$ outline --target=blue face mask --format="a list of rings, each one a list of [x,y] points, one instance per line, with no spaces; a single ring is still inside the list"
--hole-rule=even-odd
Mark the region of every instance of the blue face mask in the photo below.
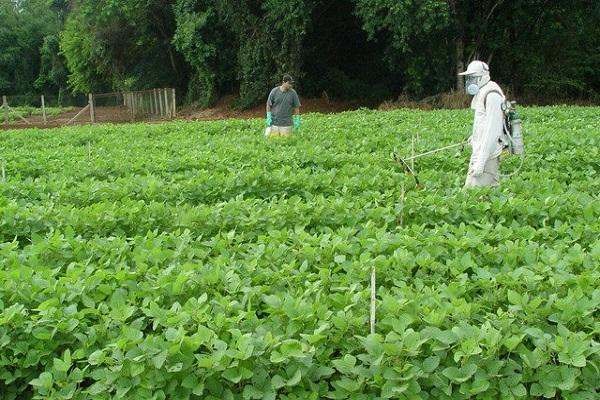
[[[471,76],[467,76],[465,80],[465,90],[468,94],[473,96],[477,94],[479,90],[479,85],[476,83],[479,81],[479,77]]]
[[[477,94],[479,90],[479,86],[476,84],[470,84],[466,87],[466,91],[468,94],[473,96]]]

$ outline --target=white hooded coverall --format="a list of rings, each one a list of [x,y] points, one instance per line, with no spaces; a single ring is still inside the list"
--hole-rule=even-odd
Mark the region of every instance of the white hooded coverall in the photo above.
[[[469,165],[469,171],[464,187],[491,186],[496,187],[500,185],[499,176],[499,158],[502,151],[502,146],[500,139],[503,133],[504,123],[504,115],[501,106],[505,99],[504,95],[500,87],[493,80],[482,86],[472,100],[471,107],[475,112],[472,135],[469,141],[473,150]]]

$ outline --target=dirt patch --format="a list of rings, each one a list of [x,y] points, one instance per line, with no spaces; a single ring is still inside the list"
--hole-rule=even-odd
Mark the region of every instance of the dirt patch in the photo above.
[[[261,105],[245,110],[234,109],[234,96],[228,96],[223,98],[213,107],[205,109],[182,108],[178,110],[176,119],[193,121],[204,120],[238,119],[261,118],[265,117],[265,106]],[[378,105],[355,101],[331,101],[325,98],[317,99],[301,99],[302,103],[301,112],[306,113],[314,112],[323,113],[335,113],[353,110],[363,107],[374,107]],[[30,124],[20,121],[14,121],[7,125],[0,122],[0,129],[52,128],[64,126],[83,109],[77,108],[47,119],[45,124],[42,116],[31,116],[27,118]],[[102,123],[161,122],[169,118],[145,118],[141,116],[135,119],[126,107],[117,106],[115,107],[96,107],[96,123]],[[90,124],[90,114],[87,109],[70,125],[81,125]]]
[[[178,114],[178,118],[190,120],[213,120],[237,118],[245,119],[248,118],[259,118],[264,117],[266,112],[264,104],[245,110],[238,110],[234,108],[234,96],[227,96],[220,100],[214,107],[198,110],[184,108]],[[302,104],[301,111],[303,114],[312,112],[325,113],[336,113],[346,111],[355,110],[364,107],[372,107],[374,105],[356,101],[333,101],[323,98],[315,99],[301,99]]]
[[[42,116],[30,116],[26,118],[29,124],[21,120],[9,123],[8,125],[0,122],[0,129],[4,130],[13,129],[42,128],[52,128],[64,126],[80,112],[83,108],[76,108],[76,109],[63,113],[53,117],[48,117],[45,124]],[[95,111],[96,123],[125,123],[136,122],[129,110],[123,106],[115,106],[111,107],[96,107]],[[91,123],[90,112],[86,110],[74,121],[70,125],[85,125]],[[137,121],[158,122],[166,120],[168,118],[144,118],[140,117]]]

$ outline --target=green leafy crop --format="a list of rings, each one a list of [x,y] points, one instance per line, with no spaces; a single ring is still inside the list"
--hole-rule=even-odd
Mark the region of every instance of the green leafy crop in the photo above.
[[[391,152],[409,156],[414,135],[417,153],[462,140],[471,128],[469,111],[359,111],[333,115],[306,115],[301,133],[288,140],[264,140],[261,120],[101,126],[5,132],[0,137],[0,155],[5,164],[6,182],[0,182],[0,391],[2,399],[449,399],[542,398],[595,399],[600,391],[600,153],[599,108],[552,107],[523,109],[527,157],[520,173],[503,181],[501,189],[461,190],[468,160],[446,152],[418,160],[415,167],[424,186],[418,189],[391,159]],[[377,333],[369,334],[370,269],[377,267]],[[509,172],[512,161],[502,166]]]

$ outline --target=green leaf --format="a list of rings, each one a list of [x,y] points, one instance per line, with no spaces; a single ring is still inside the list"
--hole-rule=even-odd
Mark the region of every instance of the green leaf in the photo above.
[[[361,382],[355,379],[351,379],[347,377],[343,377],[341,380],[335,381],[334,385],[348,392],[354,392],[358,391],[361,387]]]
[[[179,331],[171,327],[169,327],[166,332],[165,334],[165,338],[170,342],[175,342],[179,337]]]
[[[53,384],[53,377],[51,373],[49,372],[43,372],[38,376],[39,377],[34,379],[29,382],[32,386],[41,387],[47,389],[51,389]]]
[[[259,389],[252,385],[248,385],[244,387],[243,394],[243,398],[247,400],[254,399],[262,399],[263,395],[264,395],[263,391],[259,390]]]
[[[454,367],[449,367],[443,370],[442,374],[455,383],[461,383],[467,381],[477,370],[477,365],[470,363],[460,368]]]
[[[336,360],[332,361],[332,363],[337,370],[343,374],[350,374],[352,369],[353,369],[356,364],[356,359],[353,355],[347,354],[341,359]]]
[[[381,393],[381,398],[397,398],[409,388],[409,383],[399,384],[396,382],[388,381],[382,386]]]
[[[166,360],[168,355],[168,351],[167,350],[163,350],[152,358],[152,362],[156,369],[161,369]]]
[[[516,305],[520,305],[522,303],[522,299],[520,294],[512,290],[509,290],[508,293],[508,301],[512,304]]]
[[[67,372],[71,366],[71,364],[64,361],[60,359],[56,358],[55,357],[53,361],[54,365],[54,369],[57,371],[62,372]]]
[[[275,389],[279,389],[285,386],[286,383],[284,379],[279,375],[274,375],[271,380],[271,384],[274,390]]]
[[[437,356],[431,356],[424,360],[423,365],[423,371],[427,373],[430,373],[436,370],[440,363],[440,358]]]
[[[285,340],[281,345],[279,349],[282,355],[287,358],[292,357],[303,357],[304,355],[302,343],[296,340],[291,339],[289,340]]]
[[[300,383],[302,376],[302,371],[299,369],[297,369],[293,376],[287,381],[286,386],[291,387],[296,385],[299,383]]]
[[[105,359],[105,355],[103,351],[101,350],[95,350],[88,358],[88,363],[91,365],[99,365],[103,363]]]

